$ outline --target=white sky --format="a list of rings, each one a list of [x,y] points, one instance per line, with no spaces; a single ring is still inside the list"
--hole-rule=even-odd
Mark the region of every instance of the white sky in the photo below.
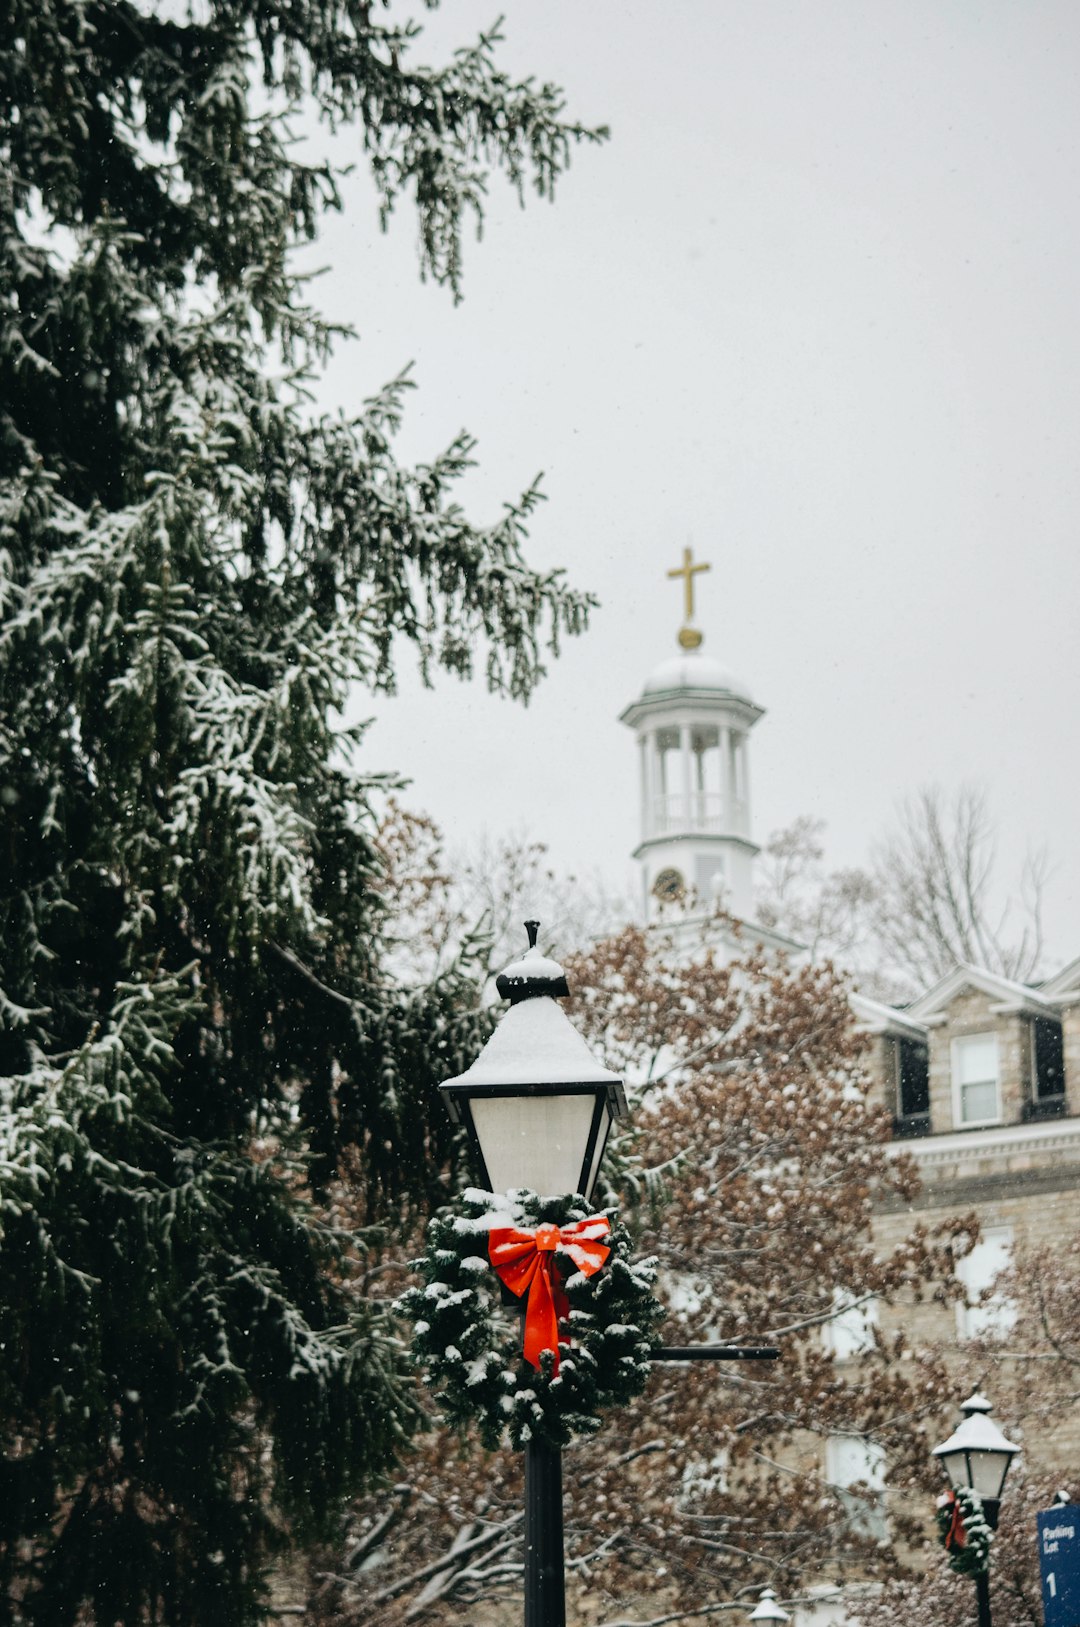
[[[1080,380],[1077,269],[1080,264],[1080,10],[1072,0],[647,0],[508,0],[501,60],[509,71],[559,81],[575,116],[613,128],[607,146],[580,150],[553,208],[534,200],[525,211],[496,183],[483,243],[467,243],[464,305],[416,276],[414,220],[404,205],[388,238],[379,235],[366,179],[350,181],[346,217],[329,222],[318,248],[321,303],[362,335],[334,359],[323,397],[351,408],[411,359],[417,382],[399,452],[427,459],[464,426],[479,437],[481,466],[461,489],[473,518],[486,522],[542,468],[549,500],[532,525],[531,561],[560,566],[603,601],[590,634],[568,646],[528,710],[445,679],[432,695],[408,680],[369,734],[369,764],[410,774],[411,796],[459,844],[481,831],[527,830],[547,843],[558,866],[624,883],[639,819],[634,739],[616,720],[653,665],[675,650],[681,587],[664,579],[688,539],[714,569],[697,582],[706,650],[735,669],[768,711],[752,738],[754,829],[759,840],[803,812],[827,819],[831,862],[859,863],[902,795],[927,782],[983,781],[1000,821],[1003,862],[1045,843],[1057,865],[1049,921],[1053,961],[1080,953],[1080,863],[1075,832]],[[430,19],[417,56],[433,60],[495,20],[497,0],[453,0]]]

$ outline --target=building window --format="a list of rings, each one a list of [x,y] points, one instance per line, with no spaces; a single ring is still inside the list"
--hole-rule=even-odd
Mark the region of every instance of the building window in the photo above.
[[[878,1306],[875,1298],[864,1299],[838,1287],[834,1291],[833,1300],[838,1312],[823,1328],[825,1346],[840,1360],[847,1360],[875,1348],[874,1328],[878,1321]]]
[[[957,1263],[956,1274],[965,1289],[966,1301],[957,1304],[957,1324],[959,1338],[968,1339],[987,1334],[1004,1334],[1010,1330],[1016,1319],[1015,1306],[1003,1294],[992,1292],[996,1278],[1010,1263],[1014,1236],[1012,1227],[1003,1226],[985,1229],[973,1250]]]
[[[992,1033],[958,1037],[952,1041],[952,1066],[956,1122],[962,1125],[978,1125],[1000,1122],[1000,1104],[997,1036]]]
[[[839,1496],[844,1507],[852,1530],[863,1536],[879,1541],[887,1539],[888,1529],[885,1508],[885,1450],[877,1443],[858,1436],[829,1436],[826,1445],[826,1472],[829,1483]]]
[[[899,1136],[910,1136],[930,1133],[930,1111],[928,1051],[926,1045],[914,1040],[900,1038],[893,1042],[893,1054],[895,1073],[895,1099],[896,1103],[895,1130]]]
[[[1031,1046],[1032,1100],[1035,1109],[1053,1113],[1064,1111],[1065,1085],[1062,1029],[1060,1024],[1051,1019],[1037,1018],[1030,1024]]]
[[[726,880],[725,859],[723,853],[707,852],[696,857],[694,871],[695,888],[699,899],[706,906],[721,898],[726,889]]]

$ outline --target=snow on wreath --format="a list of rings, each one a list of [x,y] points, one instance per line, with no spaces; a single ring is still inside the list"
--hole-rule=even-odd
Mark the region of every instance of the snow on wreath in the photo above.
[[[937,1499],[936,1514],[939,1541],[949,1555],[949,1566],[959,1574],[973,1576],[983,1574],[988,1570],[990,1549],[993,1533],[986,1519],[981,1498],[971,1489],[962,1487],[957,1490],[949,1490]]]
[[[501,1197],[472,1188],[430,1220],[425,1256],[413,1263],[424,1283],[403,1294],[398,1305],[414,1321],[413,1353],[439,1397],[447,1423],[462,1429],[475,1421],[485,1446],[522,1448],[533,1438],[561,1448],[574,1436],[596,1433],[602,1410],[625,1404],[643,1391],[651,1367],[650,1355],[664,1310],[652,1292],[657,1267],[655,1259],[633,1260],[630,1235],[612,1210],[594,1213],[579,1196],[542,1199],[524,1189]]]

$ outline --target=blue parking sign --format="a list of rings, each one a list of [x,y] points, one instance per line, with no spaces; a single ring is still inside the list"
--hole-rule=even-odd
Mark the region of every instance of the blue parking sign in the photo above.
[[[1045,1627],[1080,1627],[1080,1504],[1064,1504],[1037,1514],[1038,1536]]]

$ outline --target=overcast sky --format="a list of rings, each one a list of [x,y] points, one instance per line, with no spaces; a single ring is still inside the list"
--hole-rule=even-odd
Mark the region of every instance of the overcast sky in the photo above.
[[[465,426],[479,438],[480,465],[461,492],[474,519],[486,522],[542,468],[549,500],[532,526],[530,560],[560,566],[603,601],[589,635],[572,642],[527,710],[450,681],[378,706],[368,761],[412,776],[411,801],[438,819],[452,843],[523,828],[548,843],[557,866],[624,882],[637,833],[636,751],[617,715],[676,643],[681,590],[665,578],[687,541],[713,566],[698,594],[706,650],[742,676],[767,713],[752,737],[753,829],[759,840],[802,813],[825,818],[833,863],[860,863],[903,795],[924,783],[983,782],[1000,821],[1003,866],[1045,843],[1056,865],[1049,921],[1054,963],[1080,953],[1080,854],[1077,842],[1078,547],[1080,503],[1080,94],[1080,8],[1071,0],[651,0],[508,0],[501,59],[509,71],[560,82],[575,116],[612,127],[608,145],[580,151],[552,207],[534,200],[525,210],[496,182],[483,242],[467,244],[464,304],[417,278],[414,219],[404,207],[387,238],[377,232],[369,183],[358,177],[320,243],[322,305],[361,333],[332,363],[324,399],[352,407],[410,360],[418,383],[399,448],[405,458],[429,458]],[[426,24],[416,56],[433,61],[495,19],[496,1],[450,0]]]

